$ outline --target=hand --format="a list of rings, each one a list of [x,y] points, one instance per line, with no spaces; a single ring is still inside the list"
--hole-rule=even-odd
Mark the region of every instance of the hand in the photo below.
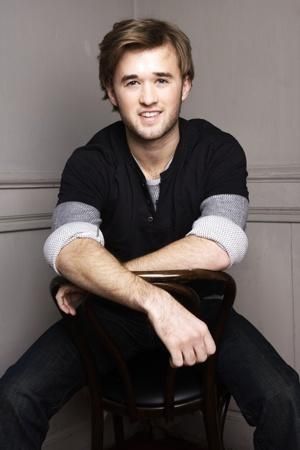
[[[191,366],[197,363],[204,362],[211,354],[215,353],[216,349],[215,344],[206,324],[191,313],[172,297],[170,295],[169,298],[164,298],[160,301],[153,302],[148,316],[156,332],[170,353],[170,364],[174,367],[179,367],[183,365]]]
[[[76,314],[76,309],[82,301],[86,296],[87,292],[81,289],[74,285],[70,284],[67,284],[60,287],[56,295],[56,300],[59,307],[64,313],[69,314],[75,316]]]

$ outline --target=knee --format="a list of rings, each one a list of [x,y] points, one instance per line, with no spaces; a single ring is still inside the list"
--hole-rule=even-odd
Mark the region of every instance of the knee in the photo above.
[[[252,424],[257,426],[254,434],[254,438],[255,448],[286,449],[296,449],[300,448],[300,391],[298,377],[293,377],[288,383],[287,380],[279,385],[277,391],[274,389],[272,395],[267,395],[262,403],[262,407],[256,423]]]
[[[287,384],[283,386],[282,385],[278,392],[269,399],[268,399],[270,404],[274,406],[276,405],[283,408],[285,407],[289,407],[300,406],[300,387],[299,382],[295,382],[293,383]]]
[[[48,429],[48,421],[40,402],[39,397],[34,388],[34,381],[23,372],[19,373],[14,367],[11,367],[0,380],[0,447],[2,450],[1,442],[8,442],[11,449],[40,449]]]
[[[1,433],[7,432],[11,433],[13,429],[27,441],[31,443],[28,447],[24,444],[24,448],[31,448],[36,448],[31,441],[33,436],[39,435],[38,439],[44,439],[48,428],[47,410],[44,406],[35,382],[35,376],[31,377],[25,371],[21,372],[12,365],[0,380],[0,441],[1,439]]]
[[[22,407],[22,404],[26,403],[26,398],[30,397],[30,387],[27,386],[26,379],[22,379],[22,377],[19,377],[14,374],[12,369],[8,369],[7,371],[0,380],[0,408],[5,409],[16,410]]]
[[[282,379],[278,380],[277,385],[275,382],[267,391],[264,400],[264,411],[268,411],[272,410],[273,412],[277,411],[278,414],[289,413],[294,416],[296,413],[296,416],[300,417],[300,387],[298,375],[292,370],[291,371],[290,376]]]
[[[242,412],[250,424],[255,426],[267,422],[272,418],[273,426],[280,418],[284,422],[300,418],[300,387],[298,375],[291,368],[283,374],[275,373],[268,377],[260,378],[260,383],[257,383],[255,387],[247,398],[247,402],[241,405]]]

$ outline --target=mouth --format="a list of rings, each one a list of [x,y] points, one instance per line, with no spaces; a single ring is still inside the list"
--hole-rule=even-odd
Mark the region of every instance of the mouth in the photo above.
[[[156,111],[143,111],[139,113],[140,118],[141,120],[141,124],[145,126],[153,126],[157,124],[160,120],[160,116],[162,112],[163,111],[154,110]]]
[[[157,117],[161,114],[161,111],[141,111],[143,112],[139,113],[140,116],[146,119],[153,119]]]

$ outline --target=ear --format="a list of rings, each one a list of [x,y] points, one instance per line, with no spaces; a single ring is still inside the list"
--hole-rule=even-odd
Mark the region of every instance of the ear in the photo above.
[[[182,92],[182,101],[184,101],[188,96],[192,87],[192,83],[189,77],[187,76],[183,79]]]
[[[113,87],[112,86],[108,86],[107,88],[106,86],[106,91],[109,99],[111,103],[114,107],[118,107],[118,104]]]

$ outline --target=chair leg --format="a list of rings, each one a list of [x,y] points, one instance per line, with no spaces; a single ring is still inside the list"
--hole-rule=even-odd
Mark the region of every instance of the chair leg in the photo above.
[[[213,396],[212,394],[209,399],[206,399],[204,408],[203,412],[207,441],[209,450],[224,450],[221,427],[220,418],[218,412],[218,407],[217,400],[215,392]]]
[[[223,396],[221,407],[220,410],[220,415],[221,431],[222,441],[223,439],[224,433],[225,421],[229,405],[231,397],[231,394],[227,393]]]
[[[96,393],[95,395],[91,396],[91,450],[103,450],[104,426],[104,413],[101,400]]]
[[[124,443],[125,439],[124,429],[123,418],[122,416],[116,414],[112,414],[113,423],[115,439],[116,446],[117,448],[121,448]]]

